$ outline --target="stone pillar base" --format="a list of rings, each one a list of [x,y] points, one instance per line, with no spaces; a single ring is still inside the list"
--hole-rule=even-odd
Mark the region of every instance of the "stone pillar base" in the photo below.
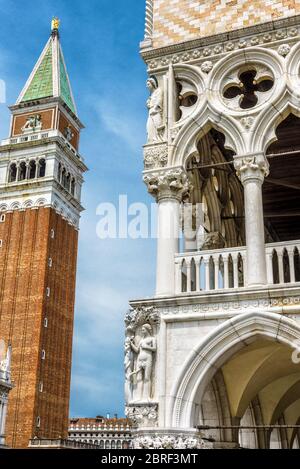
[[[138,429],[133,431],[133,449],[151,449],[155,450],[160,449],[162,450],[175,449],[181,450],[186,449],[213,449],[213,443],[202,439],[198,432],[193,429],[190,430],[186,429],[167,429],[150,428],[146,429]]]

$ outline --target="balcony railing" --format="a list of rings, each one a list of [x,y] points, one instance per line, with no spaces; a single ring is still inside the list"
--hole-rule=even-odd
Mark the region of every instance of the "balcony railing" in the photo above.
[[[176,294],[186,293],[214,291],[245,288],[247,285],[247,264],[246,247],[240,247],[236,248],[230,248],[186,253],[177,255],[175,259],[176,285]],[[300,281],[300,240],[294,241],[266,244],[266,260],[268,285],[284,284],[294,284]]]

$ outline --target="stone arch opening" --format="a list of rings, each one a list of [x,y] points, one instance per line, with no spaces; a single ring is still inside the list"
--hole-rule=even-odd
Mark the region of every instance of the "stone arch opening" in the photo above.
[[[291,112],[285,119],[278,124],[275,131],[276,137],[276,141],[270,144],[266,152],[270,166],[270,174],[265,180],[263,186],[263,194],[264,216],[267,242],[273,242],[288,241],[300,239],[300,214],[298,209],[300,202],[300,165],[299,161],[300,151],[300,118]]]
[[[186,163],[186,167],[192,181],[193,189],[191,192],[189,202],[196,206],[198,204],[202,204],[203,220],[202,226],[199,227],[197,239],[195,239],[195,243],[194,250],[199,250],[220,249],[226,247],[233,247],[245,245],[244,214],[243,189],[234,169],[233,162],[234,152],[225,148],[225,138],[223,134],[212,127],[203,137],[199,139],[197,146],[197,152],[192,155]],[[193,226],[198,226],[196,221]]]
[[[182,372],[172,392],[176,396],[172,410],[173,427],[194,428],[200,425],[209,425],[208,421],[223,421],[215,403],[209,419],[199,411],[207,394],[217,375],[221,375],[225,384],[220,394],[229,401],[226,406],[223,400],[222,411],[226,409],[232,426],[237,427],[237,431],[232,430],[231,443],[238,443],[239,439],[245,441],[246,433],[239,434],[238,430],[243,422],[248,422],[251,408],[255,408],[255,426],[280,425],[282,418],[287,425],[295,425],[300,417],[300,387],[297,383],[300,377],[300,365],[293,362],[292,355],[296,341],[300,339],[300,327],[292,320],[276,314],[259,312],[243,314],[227,321],[217,328],[193,353],[186,362]],[[271,433],[267,430],[255,428],[255,439],[258,447],[270,447]],[[290,449],[293,444],[293,431],[287,431],[287,445]],[[221,441],[226,442],[225,437],[221,435]],[[253,444],[254,438],[252,434],[252,443],[247,440],[249,444]],[[280,444],[284,445],[282,435]]]

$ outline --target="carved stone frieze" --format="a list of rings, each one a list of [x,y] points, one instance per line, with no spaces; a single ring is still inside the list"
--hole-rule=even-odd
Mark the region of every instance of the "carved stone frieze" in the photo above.
[[[158,422],[158,403],[151,403],[143,403],[131,405],[126,407],[125,413],[127,418],[129,418],[134,426],[144,428],[150,427],[152,428],[157,426]]]
[[[188,51],[180,51],[181,44],[179,44],[167,49],[163,54],[160,50],[160,57],[153,57],[158,51],[148,51],[143,54],[149,69],[152,72],[161,68],[166,68],[169,64],[184,63],[194,63],[199,62],[200,67],[206,68],[205,62],[207,62],[209,57],[213,64],[219,58],[235,50],[239,50],[255,46],[260,46],[272,48],[277,45],[277,49],[279,54],[283,55],[278,48],[286,54],[287,48],[281,46],[293,45],[297,40],[300,34],[300,28],[298,24],[294,26],[283,28],[271,31],[247,35],[235,39],[225,40],[213,45],[206,45],[198,46],[197,41],[193,41],[194,46]],[[174,51],[173,53],[168,52],[170,49]],[[284,44],[280,43],[285,40]],[[206,73],[209,71],[202,70]]]
[[[161,168],[166,166],[168,161],[168,148],[167,143],[156,143],[154,144],[149,144],[144,146],[144,166],[146,170],[150,169]]]
[[[165,434],[157,434],[151,434],[138,437],[133,439],[133,444],[135,449],[166,449],[164,450],[172,449],[176,449],[181,450],[185,449],[189,450],[196,449],[212,449],[213,445],[210,442],[202,440],[199,436],[188,436],[184,434],[179,435],[175,434],[173,435],[170,433],[169,435]]]
[[[282,298],[262,299],[253,299],[236,301],[220,302],[200,303],[193,305],[171,306],[159,308],[162,319],[169,316],[181,316],[193,314],[195,315],[209,313],[221,313],[226,312],[235,314],[238,312],[243,313],[250,309],[268,310],[273,307],[294,306],[299,306],[300,310],[300,297],[286,297]]]

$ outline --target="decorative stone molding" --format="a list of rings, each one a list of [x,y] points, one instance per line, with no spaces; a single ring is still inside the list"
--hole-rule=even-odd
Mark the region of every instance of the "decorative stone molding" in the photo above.
[[[283,56],[284,57],[288,55],[291,49],[290,45],[288,44],[283,44],[279,46],[277,52],[278,50],[279,55]]]
[[[149,432],[145,431],[140,436],[138,432],[133,441],[133,445],[134,449],[147,449],[154,450],[161,449],[168,450],[175,449],[179,450],[206,449],[213,449],[213,444],[209,442],[204,440],[197,434],[189,432],[179,433],[171,430],[168,432],[164,431],[156,432]]]
[[[246,116],[248,117],[244,117],[241,119],[241,123],[246,130],[249,131],[251,128],[253,124],[254,120],[254,118],[250,116]]]
[[[126,407],[125,414],[127,418],[129,418],[134,426],[144,428],[150,427],[152,428],[158,425],[158,403],[147,403],[140,403],[132,405]]]
[[[143,56],[151,72],[166,68],[171,63],[190,63],[195,64],[198,62],[200,66],[206,61],[208,56],[213,62],[232,51],[244,49],[255,46],[262,46],[266,48],[278,48],[283,40],[291,45],[295,44],[299,38],[300,34],[300,30],[299,23],[289,27],[290,19],[286,23],[288,27],[261,32],[262,25],[251,28],[253,34],[245,33],[240,38],[234,33],[228,41],[228,34],[205,38],[198,40],[191,41],[190,46],[188,50],[182,50],[182,44],[177,44],[161,49],[154,49],[143,52]]]
[[[149,144],[144,146],[144,164],[145,170],[151,169],[160,168],[167,166],[168,158],[168,148],[167,143],[156,143],[154,144]]]
[[[216,314],[222,316],[224,312],[228,316],[234,316],[240,313],[244,313],[250,310],[269,311],[273,308],[276,309],[290,306],[295,307],[300,312],[300,296],[282,296],[271,298],[269,298],[269,293],[265,294],[266,298],[252,299],[243,299],[243,295],[241,291],[241,299],[235,299],[236,295],[236,292],[232,293],[233,300],[226,301],[222,300],[223,292],[216,292],[218,299],[214,300],[211,298],[208,304],[206,294],[197,298],[197,303],[178,305],[173,304],[169,306],[161,306],[157,308],[159,316],[164,320],[170,317],[176,316],[184,318],[186,316],[194,316],[197,320],[197,315],[201,317],[207,314],[207,318],[215,316]],[[253,294],[257,297],[257,291]],[[191,301],[194,301],[191,296]]]
[[[79,214],[71,213],[66,205],[60,201],[56,200],[49,201],[48,198],[33,198],[23,201],[22,197],[20,197],[20,201],[16,200],[15,201],[6,203],[5,201],[0,201],[0,212],[11,212],[19,210],[22,211],[29,209],[35,210],[41,208],[53,208],[57,214],[58,214],[71,225],[78,229],[80,219]]]
[[[258,154],[258,155],[238,157],[234,158],[234,165],[238,176],[243,184],[248,181],[253,179],[258,180],[262,183],[264,179],[269,173],[269,164],[266,158],[263,154]]]
[[[212,70],[213,66],[213,62],[209,61],[206,61],[201,64],[201,69],[204,73],[208,73]]]
[[[187,174],[182,168],[174,168],[161,172],[155,172],[145,173],[144,177],[144,181],[148,188],[148,192],[155,197],[158,201],[165,198],[176,198],[180,201],[184,200],[189,197],[190,190],[193,188]]]

